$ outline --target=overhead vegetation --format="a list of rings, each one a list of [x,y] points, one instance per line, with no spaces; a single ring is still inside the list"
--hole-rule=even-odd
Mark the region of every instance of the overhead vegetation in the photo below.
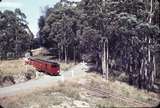
[[[22,13],[20,9],[15,9],[15,11],[6,10],[2,12],[0,10],[0,57],[1,59],[5,59],[9,57],[15,58],[16,57],[21,57],[24,52],[28,49],[30,49],[33,37],[33,35],[29,28],[28,27],[26,20],[26,17],[24,13]]]
[[[72,60],[76,61],[80,60],[84,58],[91,58],[91,61],[96,63],[96,69],[104,75],[108,80],[108,73],[112,71],[109,70],[114,68],[126,72],[129,78],[129,82],[131,85],[135,85],[140,88],[152,89],[157,75],[156,70],[158,59],[160,38],[159,19],[159,2],[156,0],[83,0],[80,2],[70,2],[66,0],[61,0],[54,7],[46,9],[45,14],[39,18],[39,38],[41,42],[42,46],[49,48],[57,48],[59,60],[66,60],[64,61]]]

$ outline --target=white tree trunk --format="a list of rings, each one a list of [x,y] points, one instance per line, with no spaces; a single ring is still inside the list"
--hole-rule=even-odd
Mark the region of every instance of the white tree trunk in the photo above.
[[[107,0],[103,0],[103,3],[102,4],[105,9],[105,1]]]
[[[151,38],[149,36],[149,40],[148,45],[149,43],[148,48],[148,61],[150,64],[151,58],[151,49],[150,48]]]
[[[109,49],[108,42],[108,38],[106,44],[107,42],[107,55],[105,56],[107,56],[106,60],[107,58],[106,71],[106,78],[108,82],[108,80],[109,68],[109,51],[108,47]]]
[[[105,1],[107,0],[103,0],[102,3],[101,13],[102,11],[103,13],[103,9],[105,9]]]
[[[156,75],[156,63],[155,56],[153,56],[153,64],[154,68],[152,73],[151,76],[151,85],[152,87],[154,83],[154,79]]]
[[[59,47],[58,54],[59,58],[58,56],[60,62],[61,58],[61,49]]]
[[[152,14],[153,8],[153,0],[151,0],[150,3],[150,13],[149,18],[150,16],[149,21],[150,25],[152,22],[152,16],[153,12]]]
[[[65,63],[67,63],[67,48],[65,46]]]
[[[149,20],[149,24],[153,23],[152,22],[152,18],[153,10],[153,0],[151,0],[150,3],[150,11]],[[149,36],[149,45],[148,58],[149,63],[151,60],[151,52],[150,48],[151,38]]]
[[[104,41],[103,46],[103,54],[102,61],[102,65],[103,77],[104,75],[108,83],[108,73],[109,73],[108,69],[109,71],[108,60],[109,62],[108,57],[109,59],[108,50],[108,39]],[[107,52],[106,53],[106,48],[107,48]],[[107,43],[107,47],[106,46]]]
[[[144,69],[144,83],[145,89],[147,87],[149,82],[148,81],[149,79],[147,73],[148,73],[147,60],[145,60],[145,62],[144,66],[145,64]]]
[[[74,46],[74,52],[73,50],[74,54],[74,62],[76,65],[76,48]]]
[[[140,71],[139,81],[140,85],[139,83],[140,86],[138,87],[142,88],[143,86],[143,80],[142,82],[143,76],[143,70],[144,64],[144,60],[142,58]]]
[[[151,89],[154,83],[154,79],[155,75],[154,76],[155,72],[155,63],[156,65],[155,60],[155,55],[153,58],[153,70],[149,71],[151,72],[151,76],[148,77],[150,77],[149,80],[150,78],[149,83],[149,88]],[[152,24],[152,20],[153,8],[153,0],[150,0],[150,11],[149,20],[149,24]],[[151,63],[151,51],[150,47],[151,39],[149,36],[149,41],[148,45],[149,43],[148,48],[148,62]]]
[[[153,5],[153,0],[151,0],[150,3],[150,11],[149,20],[149,24],[153,23],[152,22],[152,17]],[[149,43],[148,48],[148,61],[150,64],[151,58],[151,52],[150,48],[151,38],[149,36],[149,41],[148,45]]]
[[[106,72],[106,49],[105,51],[106,47],[106,42],[104,42],[103,45],[103,51],[102,62],[102,66],[103,76],[105,76]]]

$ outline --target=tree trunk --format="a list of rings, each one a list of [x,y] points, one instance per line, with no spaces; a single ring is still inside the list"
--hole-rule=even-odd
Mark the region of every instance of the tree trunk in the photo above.
[[[67,63],[67,48],[65,46],[65,63]]]
[[[102,63],[102,68],[103,76],[107,75],[106,74],[107,69],[106,64],[106,42],[104,40],[103,46],[103,50]]]
[[[152,38],[148,37],[148,60],[147,69],[148,67],[147,72],[147,78],[146,82],[147,80],[146,85],[148,84],[147,88],[150,89],[151,89],[152,85],[152,79],[153,79],[155,78],[151,78],[155,76],[151,76],[153,75],[153,71],[154,71],[152,66],[154,66],[150,64],[152,64],[151,61],[151,48],[150,50],[151,39]],[[152,24],[152,16],[153,12],[152,14],[153,8],[153,0],[150,0],[150,9],[149,20],[149,24]]]
[[[61,60],[61,48],[58,48],[58,58],[60,62]]]
[[[105,9],[105,0],[102,0],[102,5],[100,9],[101,13],[103,13],[103,9]]]
[[[106,78],[108,81],[109,69],[109,52],[108,39],[106,40],[107,42],[106,41],[107,45],[107,52],[106,57],[107,55],[106,60],[107,58],[106,71]]]
[[[73,50],[74,54],[74,64],[76,64],[76,47],[74,47],[74,52]]]
[[[142,85],[143,79],[143,70],[144,64],[144,60],[142,58],[141,65],[139,75],[139,87],[141,90],[143,83]]]
[[[148,83],[148,65],[147,60],[145,60],[144,73],[144,82],[143,86],[146,90]]]
[[[152,18],[153,4],[153,0],[151,0],[150,3],[150,11],[149,20],[149,24],[153,23],[152,22]],[[150,48],[151,38],[149,36],[148,45],[148,60],[149,64],[151,60],[151,52]]]
[[[149,21],[150,25],[152,22],[152,16],[153,12],[152,14],[153,8],[153,0],[151,0],[150,3],[150,10]]]
[[[155,54],[153,57],[153,70],[151,74],[151,86],[152,88],[154,84],[154,80],[156,79],[154,79],[156,75],[156,65]]]
[[[149,36],[148,48],[148,60],[149,64],[151,60],[151,51],[150,46],[151,40]]]
[[[64,46],[60,47],[62,48],[61,60],[64,60],[64,56],[65,58],[64,53]]]
[[[132,63],[133,65],[132,61],[132,57],[130,55],[129,64],[129,84],[132,85],[133,85],[133,72]]]

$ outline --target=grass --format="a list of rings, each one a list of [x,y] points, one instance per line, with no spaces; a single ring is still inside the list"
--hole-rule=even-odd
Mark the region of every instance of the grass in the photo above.
[[[60,66],[61,70],[66,71],[75,65],[74,62],[65,63],[64,61],[59,61],[61,62],[57,61],[56,62],[60,64]]]
[[[0,62],[0,75],[14,75],[18,74],[23,73],[26,71],[26,66],[23,59],[19,59],[17,60],[7,60],[3,61],[5,60],[1,61]],[[35,69],[31,66],[27,66],[27,69],[29,70],[33,70]]]
[[[48,108],[48,106],[54,105],[58,105],[62,103],[62,102],[66,99],[61,96],[52,95],[48,94],[49,95],[42,93],[44,94],[38,93],[34,93],[34,94],[26,96],[20,97],[16,98],[18,99],[7,101],[6,103],[8,104],[4,106],[6,107],[4,108]]]
[[[88,75],[82,78],[74,79],[63,82],[58,82],[52,87],[45,90],[37,91],[36,91],[31,94],[26,95],[22,96],[16,96],[16,99],[8,98],[9,99],[6,98],[3,100],[5,104],[6,105],[2,104],[7,108],[16,108],[31,107],[36,106],[39,108],[49,108],[49,106],[53,106],[56,108],[61,108],[60,105],[64,103],[71,106],[66,108],[70,108],[71,107],[74,100],[78,100],[87,102],[90,106],[90,108],[99,108],[118,107],[144,107],[141,105],[137,106],[139,105],[132,103],[132,104],[127,101],[120,100],[120,99],[116,97],[114,98],[110,97],[106,98],[103,98],[95,96],[90,96],[92,95],[84,96],[87,98],[83,99],[81,98],[80,93],[85,92],[89,94],[93,92],[86,89],[82,89],[84,85],[79,84],[79,80],[80,81],[85,79],[86,81],[85,85],[87,86],[98,87],[102,89],[100,90],[107,91],[108,87],[112,92],[112,95],[116,93],[117,93],[124,97],[128,97],[128,99],[135,99],[139,101],[139,102],[143,101],[144,102],[149,103],[153,106],[155,106],[157,102],[151,103],[149,102],[156,98],[158,101],[159,97],[155,94],[150,92],[142,91],[144,90],[139,90],[126,84],[115,81],[109,81],[108,83],[104,80],[98,75],[94,74],[88,74]],[[55,107],[55,106],[59,106],[60,107]]]
[[[32,66],[28,65],[27,64],[27,68],[25,64],[25,63],[23,59],[18,59],[16,60],[6,60],[0,61],[0,75],[3,75],[1,76],[6,75],[15,75],[19,74],[24,73],[26,72],[26,68],[28,70],[35,70]],[[61,70],[65,71],[72,67],[73,65],[74,67],[74,63],[73,62],[69,63],[68,64],[63,62],[64,61],[60,62],[57,61],[60,65]]]
[[[58,92],[62,93],[68,97],[78,100],[80,99],[79,90],[79,85],[73,81],[65,81],[65,83],[61,82],[59,82],[59,85],[55,87],[53,87],[51,91],[54,92]]]
[[[96,108],[107,108],[120,107],[121,106],[126,107],[125,104],[121,103],[117,101],[115,103],[115,100],[107,99],[100,99],[96,101]]]
[[[33,106],[34,105],[39,107],[37,108],[49,108],[49,106],[58,106],[64,103],[64,102],[71,106],[74,100],[78,100],[87,102],[90,106],[90,108],[98,108],[119,107],[144,107],[144,106],[140,104],[136,104],[136,102],[132,101],[131,103],[130,100],[134,100],[148,104],[150,105],[145,107],[150,107],[155,106],[160,102],[159,99],[159,95],[152,92],[148,92],[144,90],[140,90],[134,87],[122,82],[109,80],[108,82],[105,80],[99,75],[92,73],[88,73],[86,76],[68,80],[64,82],[57,82],[50,88],[48,88],[44,90],[38,90],[30,94],[22,96],[16,96],[16,99],[9,98],[3,99],[4,103],[1,104],[5,106],[5,108],[20,108]],[[109,92],[105,98],[101,97],[97,95],[90,95],[96,92],[85,88],[84,86],[92,87],[94,88],[98,88],[102,91]],[[118,96],[124,98],[126,98],[126,100],[122,100],[118,98]],[[112,97],[113,95],[117,95],[117,97]],[[58,108],[60,107],[55,107]],[[71,107],[66,107],[69,108]]]
[[[53,108],[50,106],[56,106],[60,105],[65,102],[70,105],[72,104],[73,100],[79,100],[80,98],[79,93],[79,89],[77,83],[73,81],[66,81],[65,83],[59,82],[52,86],[54,87],[43,90],[40,90],[36,91],[31,94],[23,95],[14,97],[2,98],[3,102],[2,103],[0,99],[0,104],[4,106],[6,107],[4,108],[30,108],[32,105],[32,107],[35,108]],[[58,107],[53,107],[56,108],[60,108]],[[35,105],[37,107],[33,107]],[[69,108],[71,107],[66,107]]]
[[[91,87],[97,87],[101,89],[103,91],[107,91],[109,90],[113,95],[118,94],[118,96],[120,96],[126,98],[130,100],[135,100],[141,103],[141,102],[144,103],[149,104],[154,106],[155,105],[159,102],[160,102],[159,99],[160,99],[158,95],[152,92],[146,92],[148,91],[138,89],[123,82],[117,81],[108,81],[108,83],[102,79],[99,75],[93,74],[89,76],[88,77],[88,85]],[[116,101],[115,100],[119,99],[115,97],[114,96],[114,101],[112,101],[111,102],[111,106],[108,107],[123,105],[129,106],[132,107],[135,107],[130,104],[131,103],[127,103],[123,101],[122,101],[119,103]],[[106,107],[105,106],[105,104],[104,106],[102,102],[102,106]],[[110,98],[111,101],[113,98]],[[95,102],[98,103],[100,102]],[[107,102],[109,102],[108,100]]]

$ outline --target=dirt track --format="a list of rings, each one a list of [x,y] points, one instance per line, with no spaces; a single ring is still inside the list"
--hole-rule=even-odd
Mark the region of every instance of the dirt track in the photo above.
[[[51,86],[57,81],[63,81],[69,78],[71,78],[85,75],[85,71],[89,70],[88,69],[87,65],[84,63],[80,63],[78,64],[67,71],[63,72],[62,71],[60,76],[53,76],[43,75],[45,76],[38,79],[31,80],[27,82],[22,83],[7,87],[1,88],[0,89],[0,98],[6,97],[9,96],[15,96],[19,94],[28,93],[32,92],[37,89],[43,89]]]

